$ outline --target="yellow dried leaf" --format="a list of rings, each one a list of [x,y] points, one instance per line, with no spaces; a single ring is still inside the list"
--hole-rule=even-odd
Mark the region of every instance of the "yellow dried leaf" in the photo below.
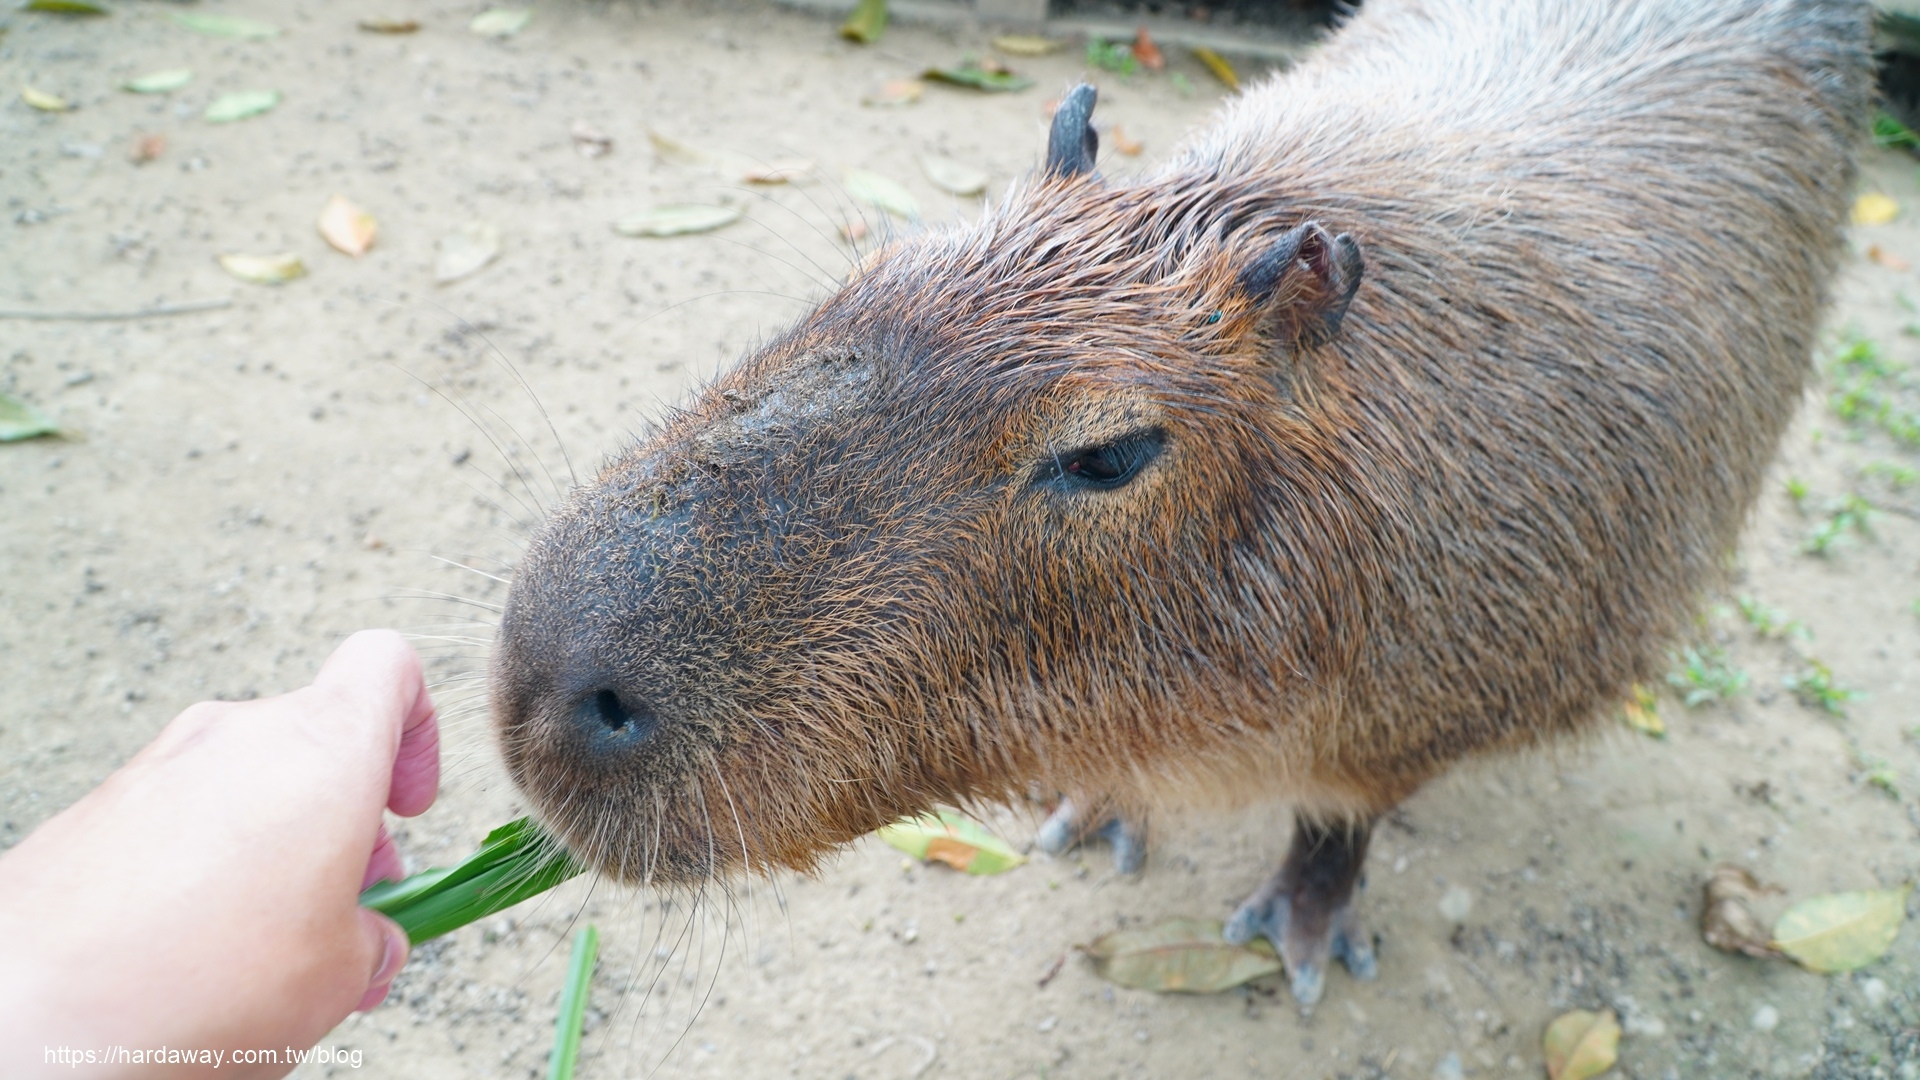
[[[1122,986],[1165,992],[1210,993],[1226,990],[1256,978],[1280,973],[1284,967],[1264,938],[1239,947],[1225,941],[1219,920],[1173,919],[1148,927],[1127,929],[1104,935],[1084,948],[1101,977]]]
[[[377,223],[373,216],[337,193],[330,198],[316,222],[319,232],[332,247],[346,254],[357,257],[365,254],[373,244],[378,231]]]
[[[1665,738],[1667,730],[1658,710],[1657,693],[1643,684],[1634,684],[1632,695],[1623,707],[1624,717],[1628,725],[1637,731],[1655,738]]]
[[[22,86],[21,99],[34,109],[46,112],[62,112],[70,110],[73,106],[67,100],[56,95],[42,91],[30,86]]]
[[[1543,1050],[1550,1080],[1589,1080],[1606,1072],[1616,1063],[1621,1029],[1616,1016],[1610,1009],[1598,1013],[1576,1010],[1559,1016],[1549,1024],[1543,1039]]]
[[[230,274],[244,281],[259,284],[277,285],[302,276],[307,272],[303,262],[295,253],[286,253],[275,255],[226,254],[218,257],[219,264]]]
[[[1240,81],[1236,71],[1226,59],[1213,50],[1203,47],[1193,47],[1192,53],[1217,79],[1231,90],[1240,90]]]
[[[1887,890],[1867,890],[1818,896],[1793,905],[1775,921],[1772,946],[1815,972],[1830,973],[1856,970],[1878,960],[1892,944],[1904,920],[1909,887]]]
[[[1009,845],[972,820],[951,811],[942,811],[937,814],[899,821],[875,832],[881,840],[915,858],[939,862],[973,875],[996,874],[1013,868],[1027,861]]]
[[[1012,56],[1031,57],[1047,55],[1063,49],[1066,43],[1044,37],[1029,35],[1004,35],[992,39],[991,44],[997,50]]]
[[[1870,191],[1859,196],[1853,204],[1851,215],[1853,223],[1857,225],[1881,225],[1892,221],[1898,216],[1900,209],[1899,204],[1892,198],[1884,194]]]

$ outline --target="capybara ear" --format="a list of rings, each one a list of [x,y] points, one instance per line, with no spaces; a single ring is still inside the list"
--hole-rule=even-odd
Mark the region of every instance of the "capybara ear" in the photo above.
[[[1308,221],[1288,231],[1272,243],[1240,272],[1239,285],[1255,304],[1266,309],[1262,320],[1274,337],[1292,344],[1316,345],[1333,338],[1363,277],[1364,263],[1358,245],[1350,234],[1331,235],[1316,221]]]
[[[1093,173],[1098,149],[1098,138],[1090,122],[1097,96],[1096,88],[1083,82],[1070,90],[1060,101],[1053,116],[1048,145],[1046,171],[1049,176],[1064,178]]]

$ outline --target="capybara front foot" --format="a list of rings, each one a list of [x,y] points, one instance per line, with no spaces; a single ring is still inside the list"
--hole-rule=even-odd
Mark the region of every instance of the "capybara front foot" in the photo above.
[[[1267,937],[1285,963],[1294,997],[1301,1005],[1312,1006],[1323,996],[1329,959],[1339,958],[1354,977],[1368,981],[1378,975],[1372,940],[1362,929],[1352,900],[1363,866],[1370,833],[1370,823],[1322,823],[1298,816],[1291,847],[1283,867],[1242,904],[1225,926],[1224,935],[1230,943],[1245,944],[1257,935]]]
[[[1058,857],[1091,840],[1105,840],[1111,848],[1115,871],[1125,875],[1137,875],[1144,869],[1147,845],[1146,821],[1099,803],[1100,809],[1089,811],[1071,798],[1062,798],[1056,808],[1042,824],[1035,835],[1035,845],[1048,854]]]

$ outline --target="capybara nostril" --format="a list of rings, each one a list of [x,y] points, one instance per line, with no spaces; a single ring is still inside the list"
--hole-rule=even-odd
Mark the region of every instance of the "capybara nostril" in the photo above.
[[[658,717],[653,709],[632,695],[623,695],[614,689],[602,688],[588,693],[581,698],[574,711],[575,726],[596,745],[611,749],[626,749],[636,747],[646,740],[658,726]]]

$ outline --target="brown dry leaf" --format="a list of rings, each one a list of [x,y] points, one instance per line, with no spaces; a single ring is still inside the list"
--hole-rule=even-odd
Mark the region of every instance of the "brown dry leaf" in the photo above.
[[[601,157],[612,151],[613,139],[583,120],[577,119],[571,124],[570,133],[576,149],[581,155],[590,159]]]
[[[889,107],[908,105],[920,100],[925,90],[925,83],[916,79],[894,79],[884,82],[880,87],[862,97],[862,103],[871,106]]]
[[[273,285],[281,284],[305,275],[306,269],[298,255],[291,253],[273,255],[226,254],[218,257],[219,265],[234,277],[254,284]]]
[[[1876,244],[1868,247],[1866,255],[1870,260],[1892,270],[1903,272],[1912,269],[1912,264],[1899,256],[1887,251]]]
[[[1759,882],[1748,870],[1733,864],[1720,864],[1712,870],[1705,885],[1702,924],[1703,937],[1708,944],[1723,951],[1739,953],[1763,959],[1778,958],[1779,954],[1771,945],[1772,935],[1768,927],[1754,912],[1752,904],[1769,893],[1781,893],[1781,889]]]
[[[136,165],[148,163],[159,158],[165,151],[167,143],[165,136],[151,134],[138,136],[133,140],[129,153],[129,160]]]
[[[1222,938],[1222,923],[1217,920],[1173,919],[1150,927],[1127,929],[1108,934],[1083,947],[1101,977],[1122,986],[1166,992],[1210,993],[1226,990],[1256,978],[1281,972],[1284,966],[1262,938],[1244,946],[1231,945]]]
[[[1621,1030],[1616,1016],[1611,1009],[1596,1013],[1580,1009],[1561,1015],[1549,1024],[1543,1040],[1544,1055],[1550,1080],[1589,1080],[1606,1072],[1616,1061]]]
[[[419,22],[413,19],[388,16],[375,16],[361,19],[357,23],[358,28],[363,31],[387,34],[406,34],[416,32],[420,27]]]
[[[1165,68],[1165,59],[1157,44],[1153,42],[1145,26],[1140,26],[1132,50],[1133,54],[1138,63],[1148,71],[1159,72]]]
[[[1137,156],[1143,151],[1144,145],[1141,141],[1129,138],[1118,124],[1111,129],[1111,140],[1115,150],[1127,156]]]
[[[348,255],[358,257],[365,254],[373,244],[378,232],[377,223],[373,216],[337,193],[330,198],[317,220],[316,225],[321,235],[332,247]]]

